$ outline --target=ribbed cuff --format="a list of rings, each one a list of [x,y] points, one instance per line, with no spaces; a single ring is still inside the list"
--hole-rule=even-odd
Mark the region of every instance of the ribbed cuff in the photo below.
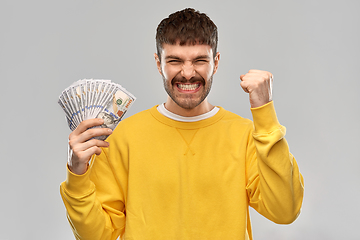
[[[67,177],[65,182],[64,182],[66,190],[71,194],[74,195],[82,195],[88,193],[94,188],[94,184],[90,181],[90,173],[91,169],[89,167],[87,170],[84,174],[80,175],[79,175],[72,173],[67,164]]]
[[[251,108],[251,111],[253,116],[253,120],[255,128],[255,132],[258,133],[268,133],[274,131],[274,130],[279,128],[280,124],[277,118],[274,106],[273,101],[270,102],[257,108]]]

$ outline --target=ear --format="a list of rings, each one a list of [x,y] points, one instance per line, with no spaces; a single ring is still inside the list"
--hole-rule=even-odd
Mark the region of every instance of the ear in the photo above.
[[[214,70],[213,74],[215,74],[217,71],[220,59],[220,54],[221,53],[217,52],[215,57],[214,60]]]
[[[161,75],[162,75],[161,67],[161,63],[159,57],[155,52],[154,55],[154,56],[158,70]]]

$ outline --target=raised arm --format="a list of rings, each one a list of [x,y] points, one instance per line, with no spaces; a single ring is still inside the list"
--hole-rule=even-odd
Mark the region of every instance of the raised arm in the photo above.
[[[245,92],[249,93],[249,97],[254,124],[254,130],[251,136],[249,136],[249,144],[247,156],[247,167],[246,169],[248,182],[246,187],[250,205],[261,214],[267,218],[277,223],[286,224],[293,222],[297,217],[301,208],[303,197],[304,188],[303,178],[299,171],[297,163],[294,157],[289,151],[288,145],[284,137],[286,131],[285,127],[280,125],[277,118],[272,100],[272,87],[273,75],[269,72],[258,70],[251,70],[246,74],[241,76],[241,85]]]

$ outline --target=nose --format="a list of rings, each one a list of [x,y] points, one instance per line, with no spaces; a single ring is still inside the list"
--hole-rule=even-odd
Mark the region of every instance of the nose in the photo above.
[[[188,80],[189,80],[193,77],[195,76],[195,69],[192,63],[184,63],[182,67],[181,74],[182,76]]]

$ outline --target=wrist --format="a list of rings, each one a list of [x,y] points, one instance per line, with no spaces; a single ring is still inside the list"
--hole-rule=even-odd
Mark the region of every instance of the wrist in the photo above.
[[[68,167],[69,171],[77,175],[83,175],[88,169],[88,164],[74,163],[71,161],[68,162]]]
[[[272,101],[270,100],[271,101],[258,102],[254,102],[250,101],[250,105],[252,109],[261,107],[269,103],[270,102]]]

